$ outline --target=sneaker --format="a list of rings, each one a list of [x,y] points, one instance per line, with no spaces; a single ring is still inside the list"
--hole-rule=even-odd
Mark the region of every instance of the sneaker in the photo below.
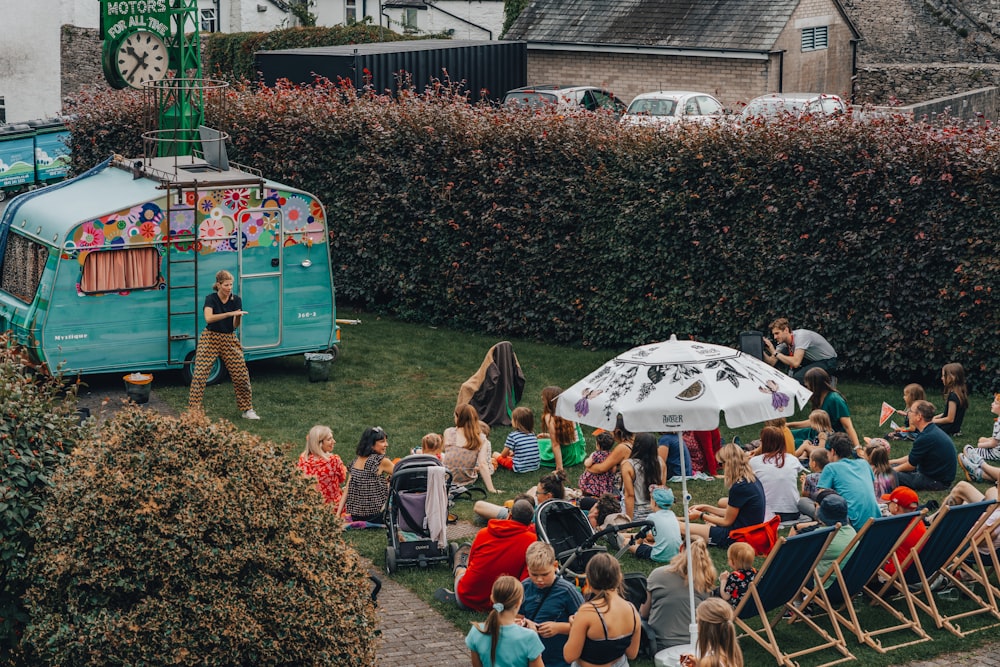
[[[259,416],[254,409],[250,409],[242,413],[242,418],[250,420],[260,420]]]
[[[468,568],[469,555],[471,551],[471,544],[467,542],[461,545],[455,553],[453,565],[453,570],[457,570],[459,567],[464,568]]]
[[[966,445],[963,451],[966,458],[972,465],[979,467],[984,460],[977,450],[978,448],[974,447],[971,445]]]
[[[433,594],[434,599],[442,602],[451,603],[456,603],[457,599],[454,592],[444,588],[438,588]]]
[[[981,468],[979,464],[973,464],[964,454],[960,454],[959,459],[963,467],[967,480],[971,482],[983,482],[983,476]]]

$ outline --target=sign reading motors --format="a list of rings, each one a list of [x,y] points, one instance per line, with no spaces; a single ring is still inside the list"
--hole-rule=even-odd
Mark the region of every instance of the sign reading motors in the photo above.
[[[124,34],[140,30],[151,32],[163,37],[168,34],[170,27],[170,18],[171,14],[167,0],[101,0],[101,38],[115,40]]]

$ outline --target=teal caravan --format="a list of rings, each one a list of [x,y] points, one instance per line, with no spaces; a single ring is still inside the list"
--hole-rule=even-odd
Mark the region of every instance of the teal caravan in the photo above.
[[[73,374],[180,369],[189,380],[198,336],[204,327],[203,302],[221,268],[230,271],[247,312],[239,333],[248,361],[307,352],[328,352],[336,356],[339,339],[324,206],[313,195],[266,179],[246,167],[221,169],[195,157],[129,160],[116,156],[77,177],[12,199],[0,222],[0,330],[10,330],[12,338],[48,369]],[[218,363],[209,381],[217,381],[223,373]]]

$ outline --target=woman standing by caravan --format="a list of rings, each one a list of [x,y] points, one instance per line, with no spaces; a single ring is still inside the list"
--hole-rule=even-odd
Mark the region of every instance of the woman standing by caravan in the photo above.
[[[230,376],[235,390],[237,405],[244,419],[260,419],[253,408],[251,385],[240,342],[234,332],[240,325],[242,316],[248,313],[243,311],[241,298],[232,292],[234,278],[228,271],[222,270],[216,274],[213,292],[205,297],[204,316],[206,327],[202,333],[197,346],[189,397],[189,410],[201,410],[205,385],[211,369],[217,358],[221,358]]]

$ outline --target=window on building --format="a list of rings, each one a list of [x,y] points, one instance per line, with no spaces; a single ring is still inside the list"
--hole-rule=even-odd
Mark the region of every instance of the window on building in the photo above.
[[[402,24],[405,31],[410,32],[414,32],[418,30],[417,21],[417,14],[418,10],[415,8],[405,8],[402,18]]]
[[[217,13],[215,8],[200,9],[200,29],[204,32],[218,32],[219,29]]]
[[[31,303],[34,299],[37,290],[48,258],[48,249],[35,241],[11,231],[8,237],[4,258],[2,275],[0,275],[0,289],[27,303]]]
[[[84,262],[80,291],[91,294],[153,288],[158,285],[160,258],[159,254],[155,248],[135,248],[127,249],[89,252]]]
[[[0,124],[6,123],[5,101],[3,96],[0,96]]]
[[[349,23],[358,21],[357,12],[357,0],[345,0],[345,22]]]
[[[801,51],[808,51],[819,50],[828,48],[828,26],[819,26],[821,27],[802,28]]]

